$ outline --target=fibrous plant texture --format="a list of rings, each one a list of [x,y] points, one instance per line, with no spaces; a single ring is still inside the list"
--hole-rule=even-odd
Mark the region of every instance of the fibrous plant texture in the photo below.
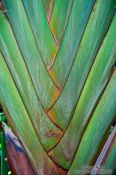
[[[3,124],[4,131],[6,136],[6,140],[9,162],[13,175],[20,175],[29,175],[33,174],[40,175],[65,175],[92,174],[112,174],[116,168],[116,127],[109,136],[109,131],[112,123],[116,116],[116,71],[115,67],[116,59],[116,19],[115,10],[116,0],[3,0],[3,4],[0,14],[0,103],[7,117],[9,123],[14,134]],[[21,158],[26,165],[20,163]]]

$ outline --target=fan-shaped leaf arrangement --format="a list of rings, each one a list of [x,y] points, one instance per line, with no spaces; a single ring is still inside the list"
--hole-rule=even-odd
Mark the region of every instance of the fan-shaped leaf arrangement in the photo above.
[[[104,168],[111,168],[112,172],[116,167],[116,134],[115,129],[106,143],[110,127],[116,115],[116,71],[114,65],[116,61],[116,22],[115,9],[116,1],[114,0],[30,0],[3,0],[3,5],[5,10],[0,12],[0,101],[13,131],[22,144],[31,163],[34,169],[32,174],[43,175],[69,175],[88,174],[99,174],[104,172],[99,169],[96,171],[94,165],[104,166]],[[88,167],[93,167],[93,170],[88,172],[84,171]],[[18,171],[14,173],[19,175],[22,173]],[[24,175],[27,175],[25,170]]]

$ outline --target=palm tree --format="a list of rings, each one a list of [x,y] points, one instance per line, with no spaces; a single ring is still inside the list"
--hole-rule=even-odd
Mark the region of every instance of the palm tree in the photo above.
[[[4,9],[0,13],[0,102],[9,122],[13,133],[3,124],[4,130],[6,135],[9,164],[14,175],[22,175],[21,169],[24,170],[23,175],[29,175],[33,174],[42,175],[59,175],[98,174],[113,174],[116,167],[116,126],[110,134],[110,128],[116,116],[116,72],[115,68],[116,56],[116,19],[115,10],[116,0],[34,0],[3,0],[3,5]],[[26,161],[27,167],[23,166]]]

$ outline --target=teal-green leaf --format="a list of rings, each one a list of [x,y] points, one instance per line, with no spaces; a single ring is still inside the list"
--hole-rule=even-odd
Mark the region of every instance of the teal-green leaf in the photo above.
[[[50,23],[51,30],[53,33],[55,37],[58,42],[59,43],[61,44],[63,36],[64,33],[66,28],[67,24],[71,11],[73,3],[74,0],[55,0],[55,3],[51,18]]]
[[[42,147],[37,136],[34,128],[26,110],[22,100],[17,90],[12,78],[6,65],[5,64],[3,56],[2,56],[0,52],[0,100],[2,104],[2,106],[9,120],[11,125],[17,134],[18,137],[23,145],[32,164],[38,175],[39,174],[51,174],[53,171],[54,175],[61,175],[62,171],[60,173],[60,168],[58,167],[51,161]]]
[[[58,52],[55,63],[54,64],[52,68],[51,66],[50,73],[51,75],[54,80],[58,86],[58,87],[62,88],[67,78],[74,60],[75,56],[76,53],[79,46],[79,44],[82,38],[83,33],[85,28],[93,6],[95,2],[95,0],[74,0],[74,1],[71,12],[70,17],[68,20],[68,21],[64,36]],[[82,13],[83,11],[83,15]]]
[[[94,63],[88,77],[80,97],[79,101],[77,105],[72,119],[66,131],[64,136],[61,140],[59,144],[50,152],[51,157],[58,163],[65,168],[69,168],[70,165],[74,157],[76,149],[78,148],[81,139],[84,131],[85,131],[87,124],[90,119],[90,118],[95,106],[99,99],[110,77],[110,73],[114,63],[116,60],[116,40],[114,36],[115,36],[116,26],[116,15],[113,20],[109,30],[106,36],[98,53]]]
[[[30,118],[36,131],[38,136],[44,147],[47,150],[51,149],[58,141],[62,135],[60,130],[51,122],[43,108],[36,92],[30,77],[24,61],[12,32],[7,20],[3,14],[0,14],[0,25],[1,23],[0,32],[0,49],[2,53],[4,56],[4,58],[14,80],[20,95],[23,101],[24,105],[28,112]],[[3,66],[4,68],[5,64],[4,62],[4,66],[0,65],[0,67]],[[1,78],[0,76],[0,80],[1,82]]]
[[[43,2],[45,9],[48,21],[48,23],[51,17],[51,14],[53,10],[55,2],[57,1],[55,0],[43,0]]]
[[[61,132],[50,120],[43,108],[34,87],[23,59],[18,46],[15,39],[7,20],[3,14],[0,14],[0,25],[1,23],[0,32],[0,49],[3,55],[7,65],[11,73],[17,87],[19,94],[20,94],[23,101],[24,105],[28,112],[31,120],[36,131],[45,149],[49,150],[52,147],[57,143],[61,136]],[[5,67],[3,66],[5,65],[0,65],[1,66]]]
[[[107,4],[105,0],[98,0],[93,12],[92,12],[89,20],[85,30],[84,34],[74,61],[72,69],[66,83],[61,92],[60,96],[56,102],[48,112],[49,116],[51,116],[52,120],[54,120],[61,128],[65,130],[67,127],[70,121],[72,116],[75,109],[76,104],[78,101],[81,92],[88,75],[89,72],[97,54],[97,53],[106,33],[109,28],[111,21],[114,15],[114,8],[116,4],[116,0],[107,0]]]
[[[59,92],[48,74],[48,73],[44,65],[38,48],[35,39],[32,29],[25,11],[23,4],[21,0],[16,1],[12,0],[11,1],[7,0],[4,0],[4,5],[7,11],[7,12],[10,22],[13,32],[15,35],[16,39],[21,51],[23,57],[27,67],[32,80],[39,97],[41,98],[41,101],[45,109],[47,109],[54,101],[54,100],[59,93]],[[9,38],[8,38],[9,40],[11,39]]]
[[[104,146],[94,166],[90,174],[93,175],[100,174],[98,175],[107,174],[113,174],[116,169],[116,125],[115,125],[112,132],[111,133]]]
[[[40,51],[41,56],[43,60],[44,61],[47,68],[51,65],[54,60],[55,59],[58,48],[56,47],[58,47],[55,42],[50,29],[48,23],[45,12],[43,5],[42,0],[36,0],[38,1],[32,0],[23,0],[23,3],[29,19],[29,21],[32,27],[33,33],[34,33],[37,44]],[[17,9],[16,9],[14,10],[19,10]]]
[[[110,126],[112,122],[115,117],[116,113],[116,95],[115,97],[116,91],[116,70],[115,70],[101,98],[94,112],[85,132],[81,141],[74,160],[68,173],[68,175],[76,175],[74,174],[78,175],[83,165],[89,166],[93,166],[95,162],[96,158],[96,155],[98,158],[99,150],[103,144],[103,140],[107,133],[107,130]]]

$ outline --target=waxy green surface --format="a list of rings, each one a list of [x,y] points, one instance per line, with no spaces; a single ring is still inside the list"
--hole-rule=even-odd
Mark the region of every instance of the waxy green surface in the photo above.
[[[60,141],[59,143],[49,154],[52,158],[52,159],[63,167],[68,169],[73,159],[82,137],[83,133],[84,133],[91,116],[96,104],[97,104],[100,97],[110,77],[110,71],[113,65],[116,61],[116,40],[114,36],[115,36],[116,28],[116,16],[115,16],[110,27],[108,32],[106,36],[98,53],[94,63],[88,77],[80,97],[79,101],[77,105],[72,119],[63,137]],[[113,98],[112,101],[116,101]]]
[[[116,115],[116,100],[115,96],[116,92],[116,70],[115,70],[111,78],[109,83],[104,92],[94,112],[85,132],[81,141],[78,149],[77,150],[75,158],[68,173],[68,175],[75,175],[75,172],[81,169],[82,165],[93,165],[95,160],[96,155],[100,152],[98,152],[101,144],[102,145],[103,145],[102,141],[105,136],[105,134],[107,131],[107,130],[111,124]],[[78,173],[76,174],[78,175]]]
[[[71,67],[73,63],[75,56],[76,53],[83,35],[84,31],[85,28],[93,6],[95,2],[95,0],[85,0],[87,1],[81,0],[74,0],[72,8],[70,15],[65,32],[59,51],[58,51],[56,60],[53,66],[50,70],[50,74],[53,79],[56,83],[59,88],[62,88],[70,72]],[[83,10],[83,14],[82,16],[82,12]]]
[[[110,174],[115,174],[114,172],[116,169],[116,155],[115,157],[116,153],[116,126],[114,126],[114,127],[105,144],[95,164],[91,172],[91,175],[94,175],[99,173],[100,175],[103,174],[109,173]]]
[[[9,17],[11,26],[14,34],[15,34],[16,39],[25,62],[34,85],[39,97],[41,98],[42,105],[44,105],[44,108],[47,109],[54,101],[54,100],[59,93],[58,89],[56,87],[48,74],[47,70],[44,64],[43,63],[40,52],[37,45],[33,32],[26,13],[23,5],[22,0],[14,1],[15,0],[8,1],[10,0],[4,0],[4,5],[7,10],[7,13]]]
[[[52,16],[50,22],[50,26],[52,33],[53,31],[54,36],[59,44],[60,43],[61,43],[67,27],[68,20],[70,17],[71,12],[72,14],[72,8],[74,0],[55,0],[54,4],[54,8],[52,14]]]
[[[42,58],[47,68],[51,65],[54,60],[55,59],[58,48],[56,47],[58,47],[55,42],[50,29],[49,26],[46,15],[43,5],[42,0],[36,0],[38,1],[32,0],[23,0],[23,3],[29,19],[29,21],[31,25],[35,38],[36,41]]]
[[[37,175],[69,175],[78,174],[83,164],[94,166],[99,155],[107,138],[110,126],[116,115],[116,70],[113,69],[116,62],[116,16],[114,16],[116,1],[114,0],[52,0],[20,0],[16,1],[12,0],[3,0],[5,10],[0,12],[0,102],[7,117],[12,130],[20,140],[35,170]],[[115,153],[115,146],[109,144],[111,151],[108,155],[105,166],[114,169]]]
[[[97,53],[102,43],[102,41],[105,36],[110,25],[112,19],[114,15],[114,7],[116,3],[114,0],[110,1],[108,0],[106,4],[106,0],[98,0],[94,6],[94,10],[92,13],[87,25],[82,39],[77,53],[69,76],[66,83],[61,92],[60,96],[56,102],[48,112],[49,116],[51,116],[52,120],[55,122],[64,130],[66,129],[71,119],[77,103],[83,87],[88,75],[91,68],[94,63]],[[115,35],[116,34],[112,33],[113,36],[115,40],[114,34]]]
[[[48,22],[51,16],[52,11],[54,7],[54,2],[55,4],[56,0],[43,0],[43,2],[45,9],[48,20]]]
[[[11,29],[8,22],[3,14],[0,14],[0,20],[1,24],[0,31],[0,49],[4,57],[5,62],[6,60],[6,66],[8,66],[8,67],[13,79],[14,79],[17,89],[22,99],[24,107],[25,107],[36,131],[38,136],[40,139],[45,149],[48,150],[52,148],[58,141],[62,135],[62,133],[50,120],[43,108],[40,101],[30,77],[24,61],[19,49],[19,48],[14,37]],[[4,67],[5,65],[0,65]]]
[[[58,168],[56,166],[48,157],[41,144],[40,143],[34,128],[26,110],[22,100],[17,90],[12,78],[6,65],[3,57],[0,52],[0,82],[1,80],[0,87],[0,97],[2,101],[2,105],[7,114],[8,117],[10,121],[14,127],[14,131],[16,128],[16,130],[21,141],[38,175],[39,174],[44,174],[42,173],[48,174],[46,173],[51,174],[51,172],[54,172],[54,175],[60,175],[60,171],[57,171]]]

